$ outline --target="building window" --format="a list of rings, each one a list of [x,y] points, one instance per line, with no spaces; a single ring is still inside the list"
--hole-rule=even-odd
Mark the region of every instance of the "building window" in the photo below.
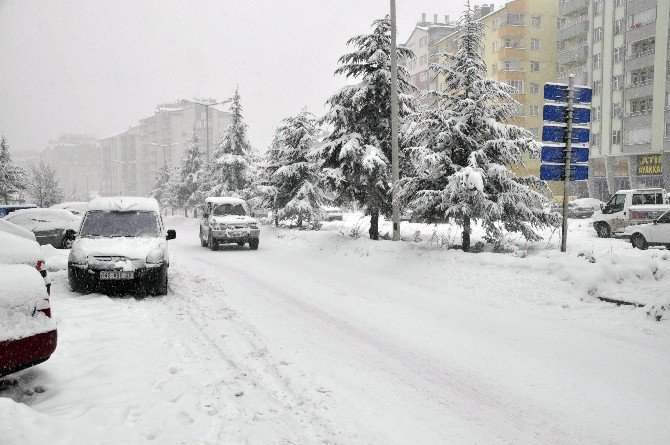
[[[538,94],[539,92],[539,84],[535,83],[531,83],[530,86],[530,93],[533,94]]]
[[[594,15],[597,16],[602,14],[603,12],[603,2],[601,1],[596,0],[594,3],[593,8],[594,6]]]
[[[631,71],[631,75],[630,82],[631,86],[635,86],[644,85],[653,82],[653,74],[654,70],[652,65],[638,70]]]
[[[593,30],[593,42],[596,43],[602,41],[603,35],[603,29],[602,27],[598,27]]]
[[[421,37],[419,41],[419,47],[425,47],[427,44],[427,37]]]
[[[492,44],[492,48],[494,53],[496,53],[498,50],[498,42],[496,41],[495,40]]]
[[[597,106],[592,108],[592,114],[591,119],[593,122],[598,121],[601,119],[601,107],[599,106]]]
[[[619,19],[614,21],[614,34],[616,35],[621,34],[624,30],[624,20],[626,19]]]
[[[492,72],[493,74],[497,74],[498,72],[498,66],[497,62],[492,65]]]
[[[645,97],[641,98],[634,99],[629,102],[630,106],[630,111],[629,109],[631,115],[646,114],[651,113],[653,106],[653,97]]]
[[[531,48],[532,50],[536,50],[540,49],[540,40],[537,38],[532,38],[531,41]]]
[[[623,75],[614,75],[612,79],[613,90],[616,91],[623,89]]]
[[[624,57],[624,51],[625,47],[621,46],[623,47],[613,48],[613,57],[614,63],[618,63],[623,61]]]
[[[507,80],[506,82],[512,89],[512,93],[515,94],[523,94],[524,92],[524,81],[522,80]]]
[[[427,60],[427,55],[424,55],[420,57],[420,66],[427,65],[428,59]]]
[[[592,68],[594,69],[598,69],[602,68],[602,58],[601,54],[594,54],[592,58]]]
[[[640,57],[646,55],[655,53],[655,37],[651,37],[631,43],[631,58]]]
[[[530,71],[534,72],[538,72],[540,69],[540,65],[539,61],[531,61],[530,64]]]
[[[632,29],[640,27],[653,22],[656,20],[656,6],[649,8],[630,15],[629,27]]]
[[[591,135],[590,139],[592,147],[593,146],[600,146],[601,140],[601,135],[598,133],[596,133],[592,132]]]
[[[614,103],[612,106],[612,117],[615,118],[620,118],[621,116],[621,107],[620,103]]]
[[[626,1],[627,0],[616,0],[616,7],[620,7],[624,5]]]
[[[620,145],[621,143],[621,131],[619,130],[615,130],[613,131],[612,132],[612,137],[611,144],[614,145]]]
[[[516,13],[508,12],[505,17],[503,24],[509,26],[523,26],[524,24],[524,15],[521,13]]]
[[[666,122],[665,125],[665,140],[670,139],[670,122]]]
[[[530,105],[529,108],[529,115],[532,116],[538,116],[539,114],[539,105]]]
[[[594,95],[598,95],[601,94],[602,90],[602,81],[593,81],[593,86],[592,90]]]
[[[533,138],[537,140],[539,139],[539,128],[537,127],[533,127],[530,129],[532,136],[533,134]]]
[[[531,23],[533,27],[538,28],[541,26],[541,16],[533,16],[531,19]]]

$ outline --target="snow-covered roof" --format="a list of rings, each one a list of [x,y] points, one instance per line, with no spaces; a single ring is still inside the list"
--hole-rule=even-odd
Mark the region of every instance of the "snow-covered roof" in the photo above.
[[[53,208],[31,208],[27,209],[23,209],[17,210],[9,214],[5,218],[11,221],[13,217],[18,215],[49,216],[54,217],[58,217],[64,220],[80,220],[80,217],[74,214],[69,210],[65,209]]]
[[[28,239],[2,231],[0,234],[0,246],[2,246],[2,250],[0,253],[0,264],[26,264],[35,267],[38,261],[42,260],[43,258],[39,245],[36,241]]]
[[[218,205],[225,204],[246,204],[246,203],[243,199],[231,197],[209,197],[205,199],[205,202],[214,204]]]
[[[155,198],[133,197],[99,197],[92,200],[88,205],[88,211],[153,211],[159,214],[160,208],[158,203]]]

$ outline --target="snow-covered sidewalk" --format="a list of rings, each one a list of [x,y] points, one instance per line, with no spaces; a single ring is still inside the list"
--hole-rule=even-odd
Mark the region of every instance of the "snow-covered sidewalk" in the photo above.
[[[642,308],[617,306],[599,301],[595,295],[632,293],[661,302],[670,285],[670,256],[663,250],[637,251],[621,240],[598,240],[585,220],[571,225],[571,252],[563,256],[545,242],[528,247],[519,242],[515,254],[467,254],[435,245],[450,229],[441,225],[431,245],[434,226],[403,224],[406,243],[376,242],[349,236],[359,217],[350,214],[345,222],[326,223],[320,233],[263,227],[259,251],[230,247],[214,253],[198,245],[196,219],[168,218],[168,227],[177,229],[177,240],[171,242],[170,294],[166,297],[139,300],[67,293],[65,271],[51,272],[54,279],[52,306],[59,328],[59,347],[50,361],[12,377],[18,381],[0,390],[0,443],[381,443],[662,443],[670,433],[665,414],[670,411],[670,358],[668,321],[654,322]]]

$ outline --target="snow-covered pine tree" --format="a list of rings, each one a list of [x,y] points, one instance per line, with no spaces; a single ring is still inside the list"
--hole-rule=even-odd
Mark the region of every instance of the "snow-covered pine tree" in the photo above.
[[[278,214],[277,194],[278,190],[274,174],[281,166],[279,155],[281,142],[279,135],[280,131],[278,126],[275,132],[272,142],[258,166],[257,180],[260,205],[270,209],[274,217],[275,226],[278,226]]]
[[[31,166],[31,177],[28,187],[28,191],[39,207],[48,207],[62,202],[64,196],[63,191],[59,185],[54,169],[50,166],[46,165],[41,161],[38,167]]]
[[[0,139],[0,196],[5,204],[9,204],[9,201],[13,194],[19,191],[26,190],[29,180],[24,170],[14,165],[12,161],[8,143],[3,135]]]
[[[278,129],[278,167],[273,174],[271,181],[276,190],[274,203],[277,210],[278,219],[285,220],[295,220],[299,228],[305,222],[312,228],[317,228],[318,220],[324,200],[324,193],[321,187],[320,166],[308,156],[317,141],[316,137],[318,132],[317,121],[313,114],[306,110],[302,110],[298,115],[286,118],[281,123]]]
[[[165,159],[160,168],[156,173],[153,184],[153,189],[150,195],[157,200],[162,207],[170,206],[172,200],[170,194],[171,193],[169,188],[171,176],[171,171],[169,165]]]
[[[414,215],[425,218],[429,221],[444,218],[454,218],[462,227],[463,251],[470,248],[471,220],[480,221],[486,231],[486,240],[495,243],[501,240],[504,231],[519,232],[528,240],[541,239],[536,229],[559,224],[558,214],[545,212],[542,205],[548,190],[546,183],[533,176],[517,177],[509,167],[524,165],[524,154],[536,154],[540,146],[526,129],[507,123],[515,116],[515,103],[509,86],[486,77],[486,64],[481,56],[482,44],[482,24],[475,21],[468,1],[467,8],[461,20],[462,36],[457,54],[440,54],[447,64],[436,63],[431,65],[433,72],[445,76],[446,91],[432,93],[437,100],[434,107],[425,109],[415,115],[406,134],[406,142],[413,147],[410,152],[414,176],[402,178],[398,185],[398,199],[401,204],[409,203]]]
[[[249,193],[247,189],[250,183],[250,169],[253,163],[253,151],[247,137],[247,125],[244,121],[242,114],[242,106],[238,88],[236,89],[231,106],[231,124],[224,132],[216,145],[212,162],[208,169],[208,175],[209,195],[214,196],[221,196],[232,195],[247,198]]]
[[[390,21],[388,17],[374,21],[372,33],[351,38],[348,42],[356,50],[339,58],[340,67],[336,70],[336,74],[343,74],[347,77],[359,80],[357,84],[347,86],[328,99],[329,110],[322,121],[332,127],[332,133],[325,139],[324,144],[314,150],[314,154],[322,163],[326,183],[338,197],[338,201],[344,203],[355,202],[361,205],[370,216],[371,225],[369,231],[370,238],[376,240],[379,236],[378,224],[379,214],[390,214],[391,206],[390,192],[391,174],[391,133],[390,129],[391,113],[390,100],[391,84],[390,50],[391,44]],[[414,90],[408,71],[404,67],[398,66],[399,113],[401,121],[417,108],[417,104],[414,98],[402,92]],[[397,50],[398,60],[413,58],[413,51],[399,46]]]
[[[187,216],[187,209],[191,206],[196,206],[200,204],[201,193],[199,193],[200,185],[199,181],[203,174],[202,170],[203,166],[202,159],[199,147],[197,134],[194,130],[189,145],[183,154],[177,176],[178,180],[175,184],[174,197],[178,208],[183,206],[185,216]]]

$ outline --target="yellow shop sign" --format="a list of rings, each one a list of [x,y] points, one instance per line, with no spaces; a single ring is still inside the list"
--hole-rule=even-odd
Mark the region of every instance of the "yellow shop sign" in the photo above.
[[[652,175],[662,175],[662,155],[640,155],[637,159],[637,176]]]

